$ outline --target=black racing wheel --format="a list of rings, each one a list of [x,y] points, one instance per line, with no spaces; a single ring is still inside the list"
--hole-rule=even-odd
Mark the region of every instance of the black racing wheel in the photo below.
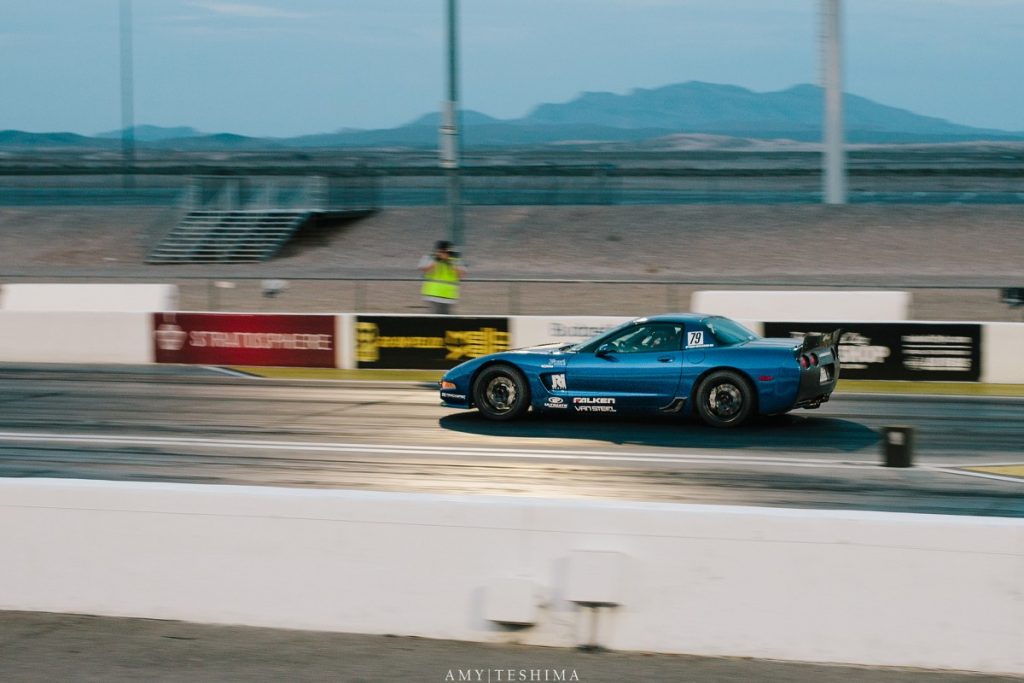
[[[748,381],[736,372],[728,370],[720,370],[710,373],[700,384],[696,393],[696,411],[701,419],[709,425],[716,427],[735,427],[744,423],[754,411],[754,393]]]
[[[488,419],[502,421],[515,419],[526,413],[530,405],[529,389],[525,378],[520,371],[510,365],[496,365],[485,368],[477,377],[472,388],[474,402],[480,413]]]

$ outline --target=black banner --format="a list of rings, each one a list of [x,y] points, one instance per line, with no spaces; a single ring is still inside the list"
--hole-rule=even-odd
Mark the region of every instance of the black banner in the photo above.
[[[816,322],[812,323],[765,322],[764,327],[766,337],[793,337],[802,338],[805,333],[814,332],[826,333],[841,327],[843,333],[839,348],[841,364],[841,378],[922,381],[979,381],[981,368],[981,326],[977,324],[896,322],[885,323]]]
[[[447,369],[473,358],[509,349],[508,318],[441,316],[361,316],[356,317],[356,367],[362,368],[409,369]]]

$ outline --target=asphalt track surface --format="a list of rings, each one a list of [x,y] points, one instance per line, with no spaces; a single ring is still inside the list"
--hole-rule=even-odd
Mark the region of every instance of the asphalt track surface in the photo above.
[[[511,424],[485,422],[476,412],[441,408],[436,392],[426,384],[273,380],[234,377],[214,369],[153,366],[121,369],[47,366],[0,366],[0,476],[74,478],[366,489],[396,491],[604,499],[1024,517],[1024,479],[971,472],[963,468],[1024,462],[1024,398],[839,395],[821,409],[761,420],[739,430],[716,430],[676,416],[649,418],[533,415]],[[882,468],[880,429],[897,424],[916,428],[914,468]]]

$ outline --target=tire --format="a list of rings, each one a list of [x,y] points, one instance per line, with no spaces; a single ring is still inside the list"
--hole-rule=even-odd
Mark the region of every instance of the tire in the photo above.
[[[721,428],[730,428],[739,426],[747,421],[755,411],[755,398],[753,390],[747,380],[735,371],[720,370],[710,373],[700,384],[696,393],[696,411],[702,421],[711,426]]]
[[[475,405],[481,414],[488,419],[499,421],[513,420],[525,414],[530,406],[529,388],[525,378],[519,370],[507,365],[493,365],[482,370],[474,382],[472,393]]]

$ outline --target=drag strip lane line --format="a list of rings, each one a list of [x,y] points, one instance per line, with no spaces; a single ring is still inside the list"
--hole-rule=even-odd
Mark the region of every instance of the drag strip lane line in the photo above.
[[[59,434],[24,432],[0,432],[0,442],[15,443],[53,443],[87,445],[175,446],[210,447],[239,450],[268,449],[295,451],[430,456],[471,457],[502,459],[533,459],[640,462],[671,464],[731,464],[817,468],[860,468],[877,465],[876,461],[785,458],[774,456],[737,456],[702,453],[687,455],[634,451],[601,451],[514,449],[507,448],[416,446],[322,442],[266,441],[188,437],[159,437],[77,434]]]
[[[405,445],[226,439],[191,437],[161,437],[77,434],[62,434],[39,432],[0,432],[0,443],[54,443],[83,445],[138,446],[184,446],[244,450],[269,449],[273,450],[418,456],[474,457],[495,459],[564,460],[666,464],[730,464],[754,466],[777,466],[801,468],[859,468],[880,466],[879,460],[833,460],[771,456],[742,456],[707,453],[681,454],[664,454],[646,451],[598,451],[442,446],[409,446]],[[978,463],[934,463],[916,466],[920,469],[1018,482],[1021,480],[955,469],[974,465]]]
[[[960,469],[955,467],[943,466],[933,466],[931,469],[949,474],[981,478],[1014,483],[1019,484],[1024,484],[1024,478],[1016,477],[973,471],[966,469]]]

